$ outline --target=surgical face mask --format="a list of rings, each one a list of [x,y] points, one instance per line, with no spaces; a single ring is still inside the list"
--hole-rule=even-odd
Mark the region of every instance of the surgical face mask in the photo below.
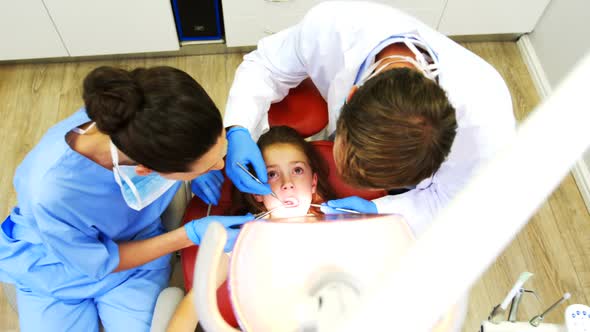
[[[360,78],[358,86],[362,85],[367,81],[380,73],[391,64],[405,62],[411,64],[427,78],[436,82],[437,76],[439,75],[438,70],[438,62],[430,49],[424,44],[416,40],[405,38],[403,41],[406,46],[410,49],[415,56],[415,59],[409,56],[391,55],[383,58],[377,61],[366,70]],[[418,49],[415,44],[417,44],[422,48],[426,49],[429,55],[425,55],[420,51]],[[394,61],[385,61],[391,59]]]
[[[119,165],[117,149],[111,140],[110,148],[113,164],[113,172],[115,179],[121,190],[124,199],[129,207],[135,210],[139,211],[153,202],[161,196],[174,185],[178,181],[166,179],[155,172],[142,176],[138,175],[135,171],[136,166]]]

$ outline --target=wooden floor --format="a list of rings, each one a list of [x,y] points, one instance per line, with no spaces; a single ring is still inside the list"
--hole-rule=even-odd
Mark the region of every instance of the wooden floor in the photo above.
[[[142,66],[169,65],[185,70],[201,83],[222,111],[235,70],[241,61],[241,55],[236,54],[120,60],[55,64],[32,64],[0,65],[0,138],[2,161],[0,172],[0,214],[7,215],[16,202],[12,179],[16,167],[49,127],[72,113],[81,106],[81,81],[88,72],[96,66],[109,65],[131,68]],[[533,296],[523,298],[519,319],[526,320],[539,313],[565,291],[571,292],[573,296],[569,303],[590,303],[590,217],[572,176],[568,176],[532,219],[528,225],[473,287],[470,298],[470,307],[463,331],[476,332],[481,320],[485,319],[493,306],[499,303],[521,271],[529,271],[536,274],[527,285],[538,293],[541,299],[540,304]],[[464,43],[468,48],[490,62],[502,75],[508,83],[512,94],[516,117],[522,121],[535,106],[539,100],[515,42]],[[18,319],[0,293],[0,331],[18,331]],[[546,317],[547,322],[563,322],[562,311],[557,310]],[[513,184],[507,183],[506,190],[510,189]]]

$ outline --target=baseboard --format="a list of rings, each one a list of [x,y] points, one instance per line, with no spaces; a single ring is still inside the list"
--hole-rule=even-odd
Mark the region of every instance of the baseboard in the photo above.
[[[539,95],[542,100],[546,99],[551,92],[551,87],[539,59],[531,42],[528,34],[525,34],[518,39],[517,44],[522,56],[525,63],[533,80],[534,85]]]
[[[529,35],[525,33],[517,42],[520,51],[524,61],[527,66],[538,94],[543,101],[551,92],[551,87],[530,39]],[[572,173],[589,212],[590,212],[590,166],[582,159],[577,162],[572,169]]]
[[[577,184],[581,194],[586,204],[587,209],[588,209],[590,213],[590,166],[582,159],[576,163],[572,170],[573,175]]]

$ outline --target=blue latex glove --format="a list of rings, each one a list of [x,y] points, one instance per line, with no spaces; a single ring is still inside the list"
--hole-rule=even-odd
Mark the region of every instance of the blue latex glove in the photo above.
[[[210,171],[196,178],[191,181],[191,189],[193,193],[203,200],[206,204],[210,204],[217,205],[221,196],[221,188],[223,184],[224,180],[223,173],[219,170],[213,170],[215,171]]]
[[[234,127],[227,131],[228,149],[226,160],[226,173],[236,187],[241,191],[253,194],[266,195],[271,194],[271,189],[268,184],[267,171],[262,155],[258,147],[251,137],[247,129],[240,127]],[[253,179],[235,163],[240,162],[245,167],[252,166],[258,179],[265,184],[260,184]]]
[[[238,226],[243,224],[246,222],[254,220],[254,216],[249,213],[247,215],[241,216],[210,216],[188,222],[184,225],[187,235],[191,241],[197,245],[200,245],[202,239],[210,223],[215,222],[221,223],[226,229],[228,237],[224,250],[226,252],[232,251],[236,240],[240,230],[231,228],[231,226]]]
[[[351,196],[342,199],[332,200],[326,202],[321,204],[321,211],[325,214],[339,214],[346,213],[333,208],[342,208],[356,211],[361,213],[374,214],[378,213],[377,209],[376,204],[371,201],[355,196]]]

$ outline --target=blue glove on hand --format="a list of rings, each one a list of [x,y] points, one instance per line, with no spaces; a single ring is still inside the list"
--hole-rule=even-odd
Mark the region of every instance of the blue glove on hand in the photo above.
[[[374,214],[378,213],[377,209],[376,204],[371,201],[355,196],[352,196],[341,199],[331,200],[321,204],[321,211],[325,214],[341,214],[347,212],[340,211],[333,208],[342,208],[356,211],[361,213]]]
[[[226,229],[228,237],[224,250],[226,252],[232,251],[236,240],[240,230],[231,228],[229,227],[242,225],[246,222],[254,220],[254,216],[249,213],[247,215],[241,216],[210,216],[188,222],[184,225],[187,235],[191,241],[197,245],[199,245],[210,223],[215,222],[221,223]]]
[[[223,184],[224,180],[223,173],[219,170],[213,170],[215,171],[210,171],[196,178],[191,181],[191,189],[193,193],[203,200],[206,204],[210,204],[217,205],[221,196],[221,188]]]
[[[240,127],[233,127],[227,133],[228,147],[228,151],[226,159],[226,173],[236,187],[241,191],[253,194],[266,195],[271,193],[270,187],[267,183],[267,170],[261,153],[258,147],[251,137],[247,129]],[[265,184],[260,184],[253,179],[243,170],[236,164],[238,162],[245,167],[252,166],[259,180]]]

